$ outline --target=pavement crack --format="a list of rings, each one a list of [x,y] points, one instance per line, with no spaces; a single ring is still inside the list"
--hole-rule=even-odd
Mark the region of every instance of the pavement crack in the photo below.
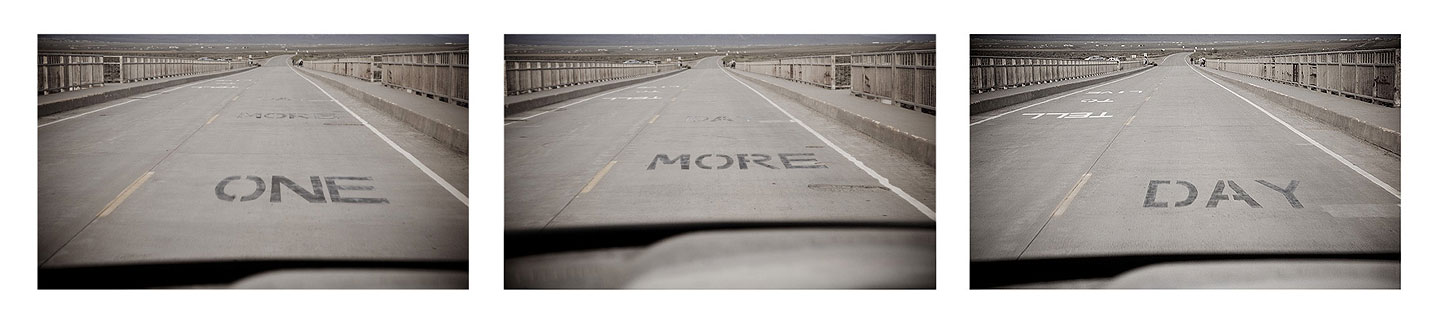
[[[1015,260],[1020,260],[1023,256],[1043,232],[1051,221],[1055,218],[1063,214],[1073,200],[1078,197],[1081,189],[1087,181],[1093,177],[1094,169],[1098,163],[1113,146],[1115,142],[1125,129],[1130,125],[1130,121],[1128,121],[1118,129],[1089,167],[1085,171],[1070,191],[1055,208],[1042,226],[1027,244],[1020,254],[1016,256]],[[1167,78],[1163,77],[1151,90],[1152,95],[1148,96],[1136,107],[1136,111],[1132,114],[1131,121],[1136,116],[1151,99],[1154,93]]]

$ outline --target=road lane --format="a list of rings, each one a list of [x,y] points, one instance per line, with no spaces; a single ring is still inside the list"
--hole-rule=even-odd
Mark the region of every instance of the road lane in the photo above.
[[[843,220],[929,220],[924,213],[885,187],[795,120],[802,121],[862,162],[877,162],[872,168],[915,197],[926,208],[933,207],[934,169],[896,160],[900,155],[854,132],[841,129],[799,105],[762,91],[763,97],[722,71],[712,57],[696,63],[695,68],[677,75],[589,101],[506,127],[506,229],[663,222]],[[775,106],[796,116],[794,120]]]
[[[260,258],[432,259],[467,260],[467,206],[288,66],[288,58],[281,57],[256,70],[197,85],[80,118],[41,128],[41,262],[50,267],[107,263]],[[106,217],[96,218],[97,213],[131,183],[149,171],[154,173]],[[334,89],[321,87],[371,120],[383,118]],[[418,146],[408,137],[398,141],[422,158],[444,157],[432,151],[443,146]],[[463,168],[446,163],[441,175],[464,175]],[[375,123],[384,132],[396,132],[394,122]]]
[[[1165,82],[1168,75],[1151,70],[1110,83],[1037,101],[1043,104],[1025,103],[1015,106],[1028,108],[971,126],[971,234],[972,259],[985,259],[1002,257],[1017,258],[1088,171],[1119,130],[1142,109],[1148,100]],[[989,119],[993,114],[972,115],[972,122]],[[1012,108],[1003,108],[991,112],[1011,112]]]
[[[1398,158],[1385,156],[1310,120],[1245,92],[1231,93],[1198,74],[1179,53],[1145,76],[1109,86],[1116,89],[1148,89],[1141,101],[1119,100],[1120,94],[1091,94],[1116,96],[1117,118],[1085,126],[1054,118],[1027,121],[1008,116],[972,128],[972,260],[980,260],[1147,253],[1240,252],[1370,252],[1399,250],[1399,199],[1240,98],[1244,96],[1302,132],[1321,130],[1314,139],[1357,161],[1398,187]],[[1065,98],[1023,112],[1091,111],[1100,109]],[[1066,195],[1074,193],[1063,214],[1054,214]],[[1074,187],[1081,178],[1087,179],[1081,188]]]

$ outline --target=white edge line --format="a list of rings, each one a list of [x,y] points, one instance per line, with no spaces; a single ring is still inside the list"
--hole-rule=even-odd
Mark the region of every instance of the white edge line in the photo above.
[[[834,144],[829,140],[814,130],[802,121],[792,115],[770,99],[747,84],[735,77],[727,71],[721,69],[725,74],[745,87],[760,96],[775,108],[785,114],[792,120],[816,137],[878,181],[881,185],[887,188],[920,211],[929,218],[933,220],[936,219],[934,211],[924,204],[915,199],[899,188],[893,185],[885,178],[866,166],[865,164]]]
[[[970,124],[970,126],[974,126],[978,124],[992,120],[1011,113],[1026,109],[1052,101],[1070,96],[1096,88],[1104,86],[1118,82],[1141,75],[1150,71],[1149,69],[1136,74],[1087,88],[1081,90],[1033,104],[996,115]]]
[[[371,131],[395,150],[401,154],[424,173],[431,178],[449,192],[463,204],[468,207],[468,197],[449,183],[444,180],[412,155],[400,147],[377,129],[349,108],[335,98],[307,77],[295,70],[293,66],[289,66],[292,71],[310,83],[337,104],[358,120]]]
[[[519,122],[561,109],[587,101],[596,98],[625,90],[650,83],[656,82],[673,77],[681,73],[675,73],[675,74],[654,80],[633,85],[613,91],[587,98],[558,107],[554,109],[544,111],[527,117],[519,118],[519,120],[507,122],[503,125],[508,125]]]
[[[1327,148],[1295,128],[1241,95],[1205,75],[1192,66],[1189,66],[1191,70],[1244,101],[1282,125],[1308,142],[1342,163],[1351,169],[1391,194],[1397,198],[1401,197],[1399,191],[1360,168],[1338,154]]]
[[[92,113],[97,112],[125,104],[141,99],[149,98],[150,97],[167,93],[175,90],[184,88],[188,86],[211,81],[215,79],[227,77],[236,76],[251,72],[249,71],[243,73],[232,75],[222,76],[196,82],[175,87],[169,90],[144,96],[143,97],[133,98],[131,100],[76,115],[53,121],[36,126],[38,128],[50,125],[64,121],[84,116]]]

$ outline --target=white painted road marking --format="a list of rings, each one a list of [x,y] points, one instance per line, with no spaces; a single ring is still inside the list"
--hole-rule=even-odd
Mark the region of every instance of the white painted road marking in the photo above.
[[[783,113],[820,140],[878,181],[881,185],[886,187],[932,220],[936,219],[934,211],[927,206],[912,197],[898,187],[889,183],[888,179],[880,175],[866,166],[865,164],[834,144],[829,140],[795,117],[764,95],[737,78],[728,72],[722,69],[723,72],[738,83],[760,96],[775,108]]]
[[[1029,105],[1009,111],[975,122],[971,123],[970,126],[974,126],[1009,114],[1056,100],[1062,98],[1077,94],[1118,82],[1141,75],[1149,72],[1151,70],[1147,70],[1136,74],[1105,83],[1081,90],[1057,97],[1052,98],[1047,100]]]
[[[661,98],[657,96],[658,97],[619,97],[603,98],[601,99],[614,101],[615,100],[656,100]]]
[[[1346,159],[1309,137],[1292,126],[1251,101],[1205,75],[1190,65],[1190,69],[1199,75],[1244,101],[1282,125],[1308,142],[1342,163],[1354,171],[1382,188],[1397,198],[1400,198],[1400,192],[1396,189],[1355,165]]]
[[[1021,114],[1026,116],[1035,115],[1031,120],[1037,119],[1043,116],[1050,115],[1057,115],[1056,118],[1068,118],[1072,119],[1081,118],[1111,118],[1114,116],[1108,115],[1108,112],[1102,112],[1098,115],[1094,115],[1093,112],[1081,112],[1059,113],[1027,113]]]
[[[412,155],[400,147],[377,129],[327,92],[307,77],[290,67],[292,71],[310,83],[337,104],[350,114],[391,147],[402,155],[433,180],[439,184],[461,202],[468,207],[468,197],[435,173]]]

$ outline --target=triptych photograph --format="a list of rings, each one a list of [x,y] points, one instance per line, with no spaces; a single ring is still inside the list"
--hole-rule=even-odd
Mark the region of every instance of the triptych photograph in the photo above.
[[[35,44],[37,122],[11,125],[17,161],[11,243],[14,296],[35,307],[94,307],[99,315],[136,314],[135,305],[179,311],[176,322],[200,323],[216,309],[257,309],[216,323],[383,324],[996,324],[1107,323],[1108,317],[1074,318],[1101,308],[1149,325],[1198,310],[1223,311],[1176,324],[1277,323],[1292,317],[1319,323],[1359,323],[1398,302],[1428,302],[1425,188],[1402,207],[1401,114],[1412,124],[1429,122],[1429,37],[1406,17],[1387,25],[1264,22],[1239,30],[1220,4],[1161,5],[1182,13],[1177,19],[1141,4],[1116,4],[1128,20],[1104,20],[1093,26],[1072,15],[1112,4],[1080,4],[1073,10],[984,7],[884,11],[902,15],[882,18],[857,3],[822,14],[814,5],[733,3],[500,5],[477,20],[444,16],[479,10],[387,9],[342,19],[318,3],[235,7],[235,17],[272,15],[286,26],[211,25],[230,20],[193,17],[131,29],[92,24],[32,28],[12,36],[17,58]],[[1422,125],[1407,175],[1427,185],[1430,130]],[[1402,41],[1411,47],[1411,69],[1402,75]],[[1402,81],[1421,90],[1402,105]],[[1408,325],[1415,317],[1397,313],[1383,318]],[[1402,210],[1414,217],[1402,242]],[[33,104],[12,93],[12,110]],[[951,111],[968,102],[964,120]]]

